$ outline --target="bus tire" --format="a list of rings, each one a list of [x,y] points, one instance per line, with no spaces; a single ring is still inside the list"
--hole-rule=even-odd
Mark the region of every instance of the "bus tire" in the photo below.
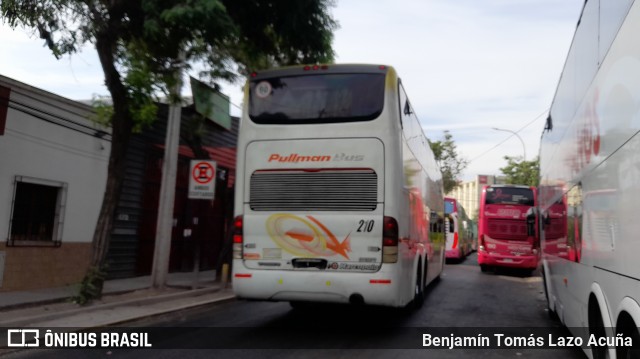
[[[529,268],[527,269],[526,270],[526,276],[530,277],[533,276],[536,269],[537,268]]]
[[[639,358],[640,356],[640,332],[636,326],[629,335],[631,339],[632,346],[630,347],[619,346],[618,348],[620,351],[616,358],[626,358],[624,359]]]
[[[310,304],[309,302],[301,301],[290,301],[289,303],[292,309],[297,310],[304,310],[308,308],[309,308]]]
[[[490,271],[490,270],[488,266],[484,264],[480,264],[480,266],[481,272],[486,273]]]
[[[622,312],[619,318],[616,330],[617,334],[621,334],[625,338],[630,338],[632,345],[631,347],[621,346],[616,346],[616,354],[617,358],[621,359],[640,358],[640,331],[631,316],[626,312]]]
[[[425,299],[424,294],[424,288],[423,282],[424,284],[421,267],[422,266],[418,265],[418,269],[416,275],[414,290],[414,298],[410,303],[411,309],[417,310],[421,308],[423,304]]]
[[[554,309],[552,309],[546,280],[546,271],[543,266],[542,272],[543,286],[544,291],[546,300],[547,312],[549,318],[555,322],[559,322],[560,321],[559,317]]]
[[[588,304],[588,322],[589,334],[593,335],[597,338],[606,337],[606,331],[604,326],[604,322],[602,318],[602,314],[599,308],[598,302],[594,295],[592,294]],[[592,359],[606,359],[608,356],[607,352],[609,348],[606,346],[592,346]]]

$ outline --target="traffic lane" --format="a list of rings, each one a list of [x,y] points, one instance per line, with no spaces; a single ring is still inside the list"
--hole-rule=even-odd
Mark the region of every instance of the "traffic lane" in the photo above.
[[[456,264],[447,264],[441,283],[430,288],[428,301],[424,304],[430,304],[413,318],[412,325],[425,326],[438,326],[434,323],[445,323],[444,326],[468,327],[560,327],[560,324],[549,320],[546,310],[546,304],[542,284],[542,280],[537,271],[530,276],[526,271],[507,269],[499,269],[494,272],[482,273],[477,263],[477,254],[474,252],[463,261]]]
[[[250,343],[266,331],[271,331],[276,338],[274,345],[284,348],[295,348],[297,344],[292,336],[279,338],[276,328],[289,328],[300,329],[303,336],[305,328],[335,328],[334,332],[323,333],[319,338],[308,332],[307,344],[311,341],[314,347],[366,348],[375,347],[379,349],[356,349],[356,353],[377,357],[394,357],[400,353],[415,356],[424,354],[439,357],[474,357],[478,356],[509,357],[513,356],[563,358],[584,358],[583,352],[578,348],[539,349],[457,350],[435,350],[423,349],[385,350],[380,347],[415,347],[422,340],[420,328],[469,328],[473,331],[481,327],[486,328],[486,336],[493,333],[508,332],[508,328],[547,328],[542,332],[565,336],[570,335],[564,327],[548,318],[541,279],[538,275],[530,276],[525,272],[506,270],[500,270],[495,273],[481,273],[474,254],[458,264],[447,265],[441,280],[428,288],[424,307],[414,312],[388,308],[327,305],[312,306],[304,310],[292,310],[286,303],[246,302],[229,303],[227,308],[221,307],[196,319],[185,321],[185,325],[209,326],[216,325],[259,328],[258,331],[247,331],[244,340]],[[378,328],[383,336],[370,336],[367,330],[361,337],[345,335],[342,327],[353,332],[363,328]],[[265,357],[272,353],[287,357],[297,355],[298,349],[285,350],[271,349],[264,352]],[[243,350],[223,352],[242,354]],[[387,331],[388,327],[398,329],[394,332]],[[326,354],[335,355],[330,349]],[[254,351],[249,351],[250,355],[256,356]]]
[[[441,280],[428,289],[424,307],[414,312],[389,308],[328,305],[311,306],[305,310],[292,310],[287,303],[235,301],[172,314],[161,318],[152,318],[129,324],[142,330],[146,327],[164,327],[173,331],[171,336],[153,344],[157,347],[180,348],[229,347],[238,349],[190,349],[141,350],[131,349],[46,351],[41,357],[56,357],[63,353],[65,357],[75,358],[114,356],[126,358],[148,357],[169,358],[195,357],[252,358],[361,358],[393,358],[402,356],[440,358],[469,357],[584,358],[582,351],[576,348],[536,349],[385,349],[390,348],[420,348],[422,328],[426,331],[444,327],[452,329],[485,327],[487,336],[507,330],[511,327],[519,328],[541,327],[556,335],[569,335],[563,327],[547,318],[544,295],[539,277],[524,276],[517,272],[481,273],[473,255],[460,263],[447,265]]]

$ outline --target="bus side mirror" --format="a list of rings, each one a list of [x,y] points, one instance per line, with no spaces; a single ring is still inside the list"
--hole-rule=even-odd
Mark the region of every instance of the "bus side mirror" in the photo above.
[[[527,236],[535,236],[535,226],[537,213],[536,208],[532,207],[526,212]]]

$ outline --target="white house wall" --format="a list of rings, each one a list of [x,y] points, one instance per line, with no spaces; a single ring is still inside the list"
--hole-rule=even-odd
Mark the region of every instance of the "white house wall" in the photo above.
[[[27,257],[35,255],[49,262],[37,271],[43,274],[55,268],[56,276],[65,278],[64,283],[72,281],[85,269],[86,265],[79,265],[74,268],[62,263],[51,263],[51,257],[60,257],[57,261],[63,260],[84,262],[74,257],[81,253],[85,257],[91,243],[104,192],[110,148],[109,134],[89,119],[92,114],[90,106],[66,99],[0,76],[0,86],[11,88],[9,104],[4,135],[0,136],[0,234],[8,238],[0,247],[0,252],[6,252],[3,286],[0,291],[14,288],[19,281],[11,276],[23,277],[15,266],[38,266],[37,262],[27,261]],[[66,184],[66,203],[60,239],[61,245],[57,248],[34,246],[10,246],[8,241],[15,182],[16,176],[24,176],[36,179]],[[64,275],[65,270],[75,273]]]

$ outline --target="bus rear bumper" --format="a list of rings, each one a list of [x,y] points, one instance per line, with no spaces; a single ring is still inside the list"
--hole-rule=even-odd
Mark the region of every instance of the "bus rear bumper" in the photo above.
[[[491,254],[483,252],[478,251],[478,264],[482,265],[491,266],[497,266],[515,268],[519,268],[536,269],[538,265],[539,261],[539,257],[537,255],[523,256],[513,256],[507,255]]]
[[[289,271],[267,270],[251,270],[244,268],[234,272],[233,289],[237,297],[243,299],[273,301],[299,301],[341,303],[363,303],[369,305],[376,305],[396,307],[404,306],[409,301],[408,296],[399,285],[399,280],[393,278],[382,270],[374,273],[323,272],[317,271]]]
[[[446,258],[451,259],[462,259],[461,252],[457,247],[456,249],[452,249],[446,250],[445,255]]]

